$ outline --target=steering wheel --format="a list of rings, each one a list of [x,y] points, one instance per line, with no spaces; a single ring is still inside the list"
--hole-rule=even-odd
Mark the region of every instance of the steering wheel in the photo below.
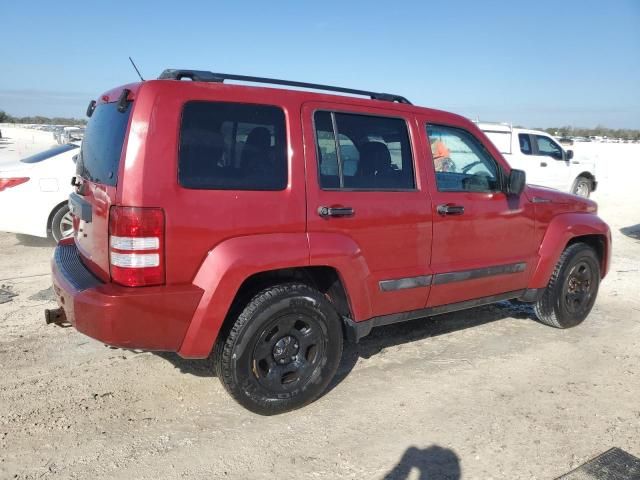
[[[484,163],[480,161],[475,161],[463,167],[462,172],[466,174],[469,170],[475,166]]]

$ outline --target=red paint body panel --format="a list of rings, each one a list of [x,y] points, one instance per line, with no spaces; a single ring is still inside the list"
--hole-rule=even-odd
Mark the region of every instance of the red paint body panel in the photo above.
[[[235,296],[243,281],[256,272],[256,265],[260,265],[260,271],[269,271],[284,268],[309,266],[307,237],[303,232],[298,234],[274,234],[247,236],[230,239],[217,246],[208,253],[193,282],[204,291],[188,331],[179,351],[180,356],[192,358],[202,358],[209,355],[223,321]]]
[[[559,258],[567,244],[574,238],[589,235],[599,235],[603,237],[605,250],[601,266],[601,277],[604,278],[609,271],[611,255],[611,234],[608,225],[596,215],[582,213],[564,213],[554,217],[549,224],[539,249],[539,260],[528,288],[542,288],[546,286]]]
[[[241,283],[256,273],[286,268],[321,266],[333,267],[344,285],[353,320],[362,321],[378,316],[456,302],[519,289],[544,287],[563,248],[575,235],[601,235],[607,243],[603,270],[606,274],[611,249],[609,228],[593,213],[595,203],[553,191],[529,187],[518,199],[503,193],[439,192],[435,187],[435,174],[425,127],[427,122],[467,129],[485,146],[507,175],[510,168],[501,155],[472,122],[454,114],[402,104],[300,91],[223,84],[162,80],[128,85],[106,92],[99,101],[116,102],[123,88],[130,89],[131,118],[119,167],[117,188],[86,182],[88,200],[93,208],[92,224],[80,224],[76,242],[84,265],[105,283],[79,292],[53,267],[54,284],[60,305],[77,329],[108,344],[133,348],[171,350],[191,359],[208,356]],[[177,179],[180,118],[186,102],[197,100],[276,105],[285,112],[288,154],[288,185],[281,191],[194,190],[181,187]],[[407,123],[413,155],[416,190],[390,192],[332,191],[319,189],[313,116],[316,109],[402,118]],[[108,229],[109,209],[112,205],[162,208],[165,219],[165,286],[130,288],[114,285],[109,278]],[[379,281],[426,276],[521,262],[527,263],[524,271],[470,280],[383,292]],[[353,217],[322,219],[317,212],[319,206],[351,206],[356,212]],[[465,214],[458,217],[442,217],[435,212],[438,204],[450,202],[464,204]],[[549,198],[548,203],[534,203],[534,196]]]
[[[79,291],[70,284],[52,261],[52,273],[54,289],[58,302],[65,312],[67,320],[79,331],[88,336],[110,345],[119,347],[161,351],[177,351],[188,327],[203,291],[194,285],[185,285],[177,287],[128,288],[109,283],[90,289]]]
[[[414,154],[416,177],[416,189],[411,191],[371,191],[323,190],[319,188],[318,161],[316,155],[313,115],[316,110],[331,110],[336,112],[355,113],[401,118],[407,122],[413,153],[418,149],[420,134],[416,129],[413,114],[402,113],[390,108],[372,107],[365,108],[351,104],[311,102],[304,105],[302,117],[306,156],[307,186],[307,227],[310,239],[310,260],[312,264],[328,265],[337,269],[345,279],[350,276],[344,272],[354,267],[345,260],[352,260],[355,248],[363,268],[357,268],[358,280],[363,287],[348,291],[352,304],[354,320],[358,321],[381,315],[422,308],[426,302],[429,287],[384,292],[379,289],[379,282],[385,280],[426,275],[430,274],[429,260],[431,248],[432,226],[431,201],[425,179],[421,156]],[[320,206],[351,206],[355,212],[353,216],[338,218],[324,218],[317,215]],[[328,256],[322,241],[327,233],[341,239],[344,250],[341,254],[334,250],[332,256]]]

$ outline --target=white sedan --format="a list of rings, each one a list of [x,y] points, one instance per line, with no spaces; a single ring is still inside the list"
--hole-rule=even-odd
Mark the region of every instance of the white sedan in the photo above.
[[[71,179],[75,174],[74,156],[79,152],[79,145],[71,143],[55,147],[7,165],[3,165],[0,171],[0,231],[46,237],[50,235],[57,241],[73,234],[72,218],[67,204],[69,195],[72,191]]]

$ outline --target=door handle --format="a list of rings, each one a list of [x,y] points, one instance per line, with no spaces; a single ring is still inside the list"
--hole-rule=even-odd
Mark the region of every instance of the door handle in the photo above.
[[[322,206],[318,208],[318,215],[324,218],[329,217],[340,217],[353,216],[355,212],[352,207],[332,207]]]
[[[464,212],[464,206],[452,204],[442,204],[437,206],[437,213],[441,215],[462,215]]]
[[[547,163],[545,162],[541,162],[540,165],[542,167],[547,167]]]

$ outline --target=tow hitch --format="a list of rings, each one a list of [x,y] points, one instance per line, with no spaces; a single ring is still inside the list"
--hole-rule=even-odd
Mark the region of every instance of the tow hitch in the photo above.
[[[56,309],[45,309],[44,313],[45,315],[45,320],[46,324],[54,324],[60,326],[68,326],[69,324],[67,321],[65,312],[61,307]]]

